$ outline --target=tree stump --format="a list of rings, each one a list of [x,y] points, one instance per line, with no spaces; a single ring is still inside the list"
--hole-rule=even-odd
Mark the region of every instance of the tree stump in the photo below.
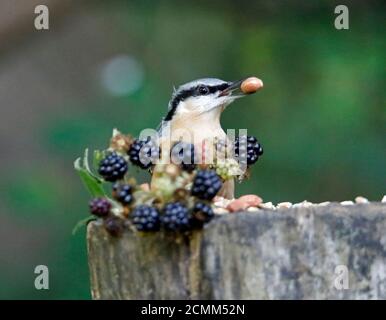
[[[127,229],[121,237],[113,238],[105,231],[100,222],[89,223],[87,236],[92,297],[96,299],[386,299],[386,203],[370,203],[344,206],[337,204],[295,208],[272,211],[266,210],[222,215],[214,219],[201,231],[194,232],[189,236],[172,237],[162,232],[141,236]],[[339,280],[347,277],[348,283]]]

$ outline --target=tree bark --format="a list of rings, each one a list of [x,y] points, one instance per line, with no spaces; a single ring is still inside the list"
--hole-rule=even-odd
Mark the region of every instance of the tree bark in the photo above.
[[[110,237],[98,221],[88,224],[88,247],[92,297],[96,299],[386,299],[386,204],[371,203],[345,206],[337,204],[295,208],[273,211],[266,210],[222,215],[213,220],[201,231],[194,232],[189,236],[173,237],[162,232],[143,236],[127,229],[120,238]],[[348,283],[345,282],[346,270]]]

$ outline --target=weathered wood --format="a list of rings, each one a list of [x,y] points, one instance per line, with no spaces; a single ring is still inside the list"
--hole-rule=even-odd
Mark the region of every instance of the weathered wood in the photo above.
[[[371,203],[351,206],[332,205],[296,208],[274,211],[263,211],[223,215],[208,224],[202,232],[196,232],[190,237],[174,239],[162,232],[142,237],[127,229],[121,238],[111,238],[97,221],[88,225],[88,246],[92,293],[93,299],[341,299],[386,299],[386,204]],[[334,285],[336,265],[347,265],[349,276],[349,289],[338,290]]]

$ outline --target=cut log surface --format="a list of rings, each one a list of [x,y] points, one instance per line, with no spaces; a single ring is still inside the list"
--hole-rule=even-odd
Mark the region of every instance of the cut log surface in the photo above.
[[[88,248],[92,298],[97,299],[386,299],[386,204],[369,203],[345,206],[337,204],[295,208],[272,211],[266,210],[222,215],[217,217],[202,230],[187,236],[173,237],[162,232],[141,236],[127,229],[121,237],[114,238],[107,234],[99,221],[88,224]]]

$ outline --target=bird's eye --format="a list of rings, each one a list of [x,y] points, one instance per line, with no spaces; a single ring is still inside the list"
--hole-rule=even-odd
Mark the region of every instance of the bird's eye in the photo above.
[[[198,88],[198,93],[201,95],[205,95],[209,94],[210,91],[208,87],[204,85],[200,85]]]

